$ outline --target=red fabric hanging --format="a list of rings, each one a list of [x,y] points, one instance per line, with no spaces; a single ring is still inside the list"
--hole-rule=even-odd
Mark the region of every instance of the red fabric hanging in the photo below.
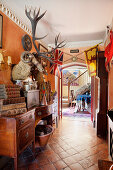
[[[105,54],[104,55],[106,58],[105,66],[107,71],[108,71],[108,67],[112,58],[113,54],[113,33],[111,30],[110,33],[110,43],[106,46],[105,50]]]

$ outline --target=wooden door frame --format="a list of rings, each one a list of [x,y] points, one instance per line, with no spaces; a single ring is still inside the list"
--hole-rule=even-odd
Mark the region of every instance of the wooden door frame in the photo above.
[[[60,81],[59,82],[58,89],[59,87],[58,92],[59,90],[58,103],[58,109],[59,113],[58,111],[59,117],[60,118],[61,117],[62,119],[62,103],[63,91],[62,85],[63,86],[62,80],[63,82],[62,77],[63,79],[62,75],[63,77],[63,72],[62,74],[63,69],[74,66],[81,66],[87,68],[87,65],[84,63],[77,63],[79,62],[73,63],[74,62],[62,65],[61,69],[60,70],[59,79],[61,80],[61,84]],[[60,98],[60,88],[61,90],[61,99]],[[61,101],[61,105],[60,102],[60,100]],[[61,85],[61,88],[60,86]],[[60,115],[60,113],[61,113],[61,114]]]

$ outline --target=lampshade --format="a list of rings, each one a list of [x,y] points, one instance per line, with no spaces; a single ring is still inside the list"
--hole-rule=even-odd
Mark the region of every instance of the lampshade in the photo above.
[[[2,53],[0,53],[0,64],[3,63],[4,63],[4,61]]]
[[[11,56],[8,56],[8,60],[7,61],[8,65],[11,65],[12,63]]]

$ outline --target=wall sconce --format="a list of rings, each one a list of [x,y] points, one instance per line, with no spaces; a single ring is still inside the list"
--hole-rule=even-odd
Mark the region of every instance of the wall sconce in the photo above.
[[[12,63],[11,56],[8,56],[7,63],[9,67]]]
[[[4,61],[2,53],[0,53],[0,65],[4,63]]]
[[[1,54],[0,52],[0,71],[4,71],[4,70],[8,69],[8,66],[11,66],[12,62],[11,56],[7,56],[9,57],[5,56],[7,57],[3,56],[2,52]]]

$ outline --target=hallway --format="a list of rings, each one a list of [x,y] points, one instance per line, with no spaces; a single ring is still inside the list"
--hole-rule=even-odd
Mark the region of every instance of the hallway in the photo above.
[[[47,146],[46,149],[41,150],[41,151],[36,158],[36,160],[30,164],[28,169],[31,170],[39,169],[40,170],[55,170],[55,169],[59,170],[63,169],[68,170],[81,170],[85,169],[90,170],[97,170],[98,168],[98,159],[107,159],[108,155],[107,142],[97,137],[94,128],[92,128],[92,124],[90,120],[80,119],[74,118],[76,119],[70,118],[68,118],[64,117],[63,119],[59,121],[59,128],[55,129],[54,133]],[[24,170],[24,168],[20,169]]]
[[[63,170],[61,169],[68,170],[85,170],[83,169],[90,170],[98,170],[98,159],[107,159],[108,157],[108,153],[107,142],[97,137],[96,134],[95,130],[92,126],[90,119],[81,118],[63,117],[63,119],[59,121],[59,123],[58,128],[55,128],[55,130],[46,148],[38,150],[37,155],[35,160],[33,160],[32,156],[30,156],[24,160],[24,165],[21,161],[19,165],[19,170]],[[11,170],[10,163],[6,168],[2,169],[5,170]]]
[[[51,139],[50,143],[49,141],[48,151],[45,152],[47,152],[51,150],[51,148],[54,152],[52,153],[55,154],[55,158],[50,154],[50,158],[52,156],[53,160],[52,159],[54,166],[58,169],[63,169],[67,170],[71,169],[76,170],[80,170],[85,169],[90,170],[94,170],[98,169],[97,164],[98,159],[107,159],[108,155],[107,144],[106,142],[96,137],[95,129],[92,128],[92,123],[89,121],[82,120],[77,121],[77,119],[67,118],[63,118],[63,120],[61,120],[59,124],[59,128],[55,130],[55,132]],[[49,160],[49,156],[47,154],[48,158]]]

